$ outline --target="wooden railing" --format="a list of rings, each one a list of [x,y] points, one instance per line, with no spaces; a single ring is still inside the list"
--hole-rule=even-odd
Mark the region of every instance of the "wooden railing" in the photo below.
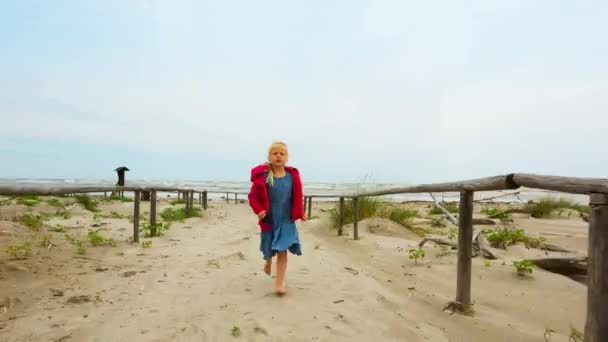
[[[585,342],[608,342],[608,179],[592,178],[580,178],[526,174],[507,174],[506,175],[456,182],[411,186],[332,197],[339,198],[339,235],[344,221],[344,198],[352,198],[353,212],[353,238],[358,240],[358,199],[364,197],[409,193],[446,192],[460,192],[460,201],[458,223],[458,249],[456,299],[447,305],[460,311],[467,311],[471,304],[471,271],[473,222],[472,218],[474,206],[473,199],[475,192],[514,189],[521,187],[556,191],[575,194],[588,194],[590,199],[591,213],[589,222],[588,267],[588,280],[587,317],[585,329]],[[311,205],[312,197],[329,197],[327,196],[309,196],[305,200],[308,204],[309,214]]]
[[[358,201],[363,197],[410,193],[445,192],[460,192],[460,201],[458,223],[458,250],[456,299],[448,304],[458,311],[467,311],[471,304],[471,273],[473,221],[473,197],[475,192],[514,189],[521,187],[557,191],[576,194],[587,194],[590,198],[591,213],[589,222],[587,319],[585,329],[585,342],[608,342],[608,179],[547,176],[521,173],[497,176],[464,181],[403,187],[379,191],[374,191],[352,194],[331,195],[323,194],[306,194],[304,203],[310,217],[313,198],[339,198],[339,226],[338,234],[342,234],[342,228],[344,220],[344,201],[348,198],[352,199],[353,211],[353,238],[358,240]],[[136,243],[139,238],[139,217],[141,196],[141,192],[150,192],[150,224],[156,224],[156,195],[157,191],[168,192],[178,192],[178,196],[185,200],[187,208],[193,208],[194,192],[199,193],[199,203],[207,210],[208,195],[211,191],[188,188],[140,186],[112,187],[104,186],[87,187],[71,186],[54,187],[9,185],[0,187],[0,195],[61,195],[79,193],[117,192],[134,191],[134,234],[133,239]],[[225,193],[227,202],[230,194],[234,194],[235,203],[238,203],[238,195],[247,195],[243,192],[225,191],[212,191],[216,193]]]

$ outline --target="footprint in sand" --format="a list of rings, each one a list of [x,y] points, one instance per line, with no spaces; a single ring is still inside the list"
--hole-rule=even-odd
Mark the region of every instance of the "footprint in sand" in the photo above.
[[[300,274],[307,275],[311,272],[310,271],[309,269],[305,267],[301,267],[298,272]]]
[[[430,341],[445,342],[449,342],[450,340],[448,337],[446,332],[441,328],[433,326],[427,323],[421,323],[416,326],[417,333],[421,335],[426,339]]]
[[[218,269],[222,267],[223,265],[227,265],[235,263],[239,263],[239,261],[247,260],[245,256],[241,251],[227,255],[221,257],[216,259],[212,259],[208,261],[208,266],[210,267],[214,267]]]

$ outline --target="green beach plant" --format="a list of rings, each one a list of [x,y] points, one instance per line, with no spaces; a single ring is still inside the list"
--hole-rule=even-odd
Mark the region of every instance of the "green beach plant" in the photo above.
[[[484,230],[483,232],[488,240],[492,246],[496,248],[500,248],[504,249],[509,246],[517,243],[522,242],[528,247],[536,248],[540,246],[546,239],[542,237],[534,237],[527,235],[524,229],[519,229],[501,228],[503,229],[489,230]]]
[[[482,213],[490,217],[499,219],[503,224],[509,224],[513,223],[513,220],[510,214],[505,210],[500,209],[492,207],[488,208],[489,207],[481,209],[481,213]]]
[[[425,252],[423,248],[422,247],[418,247],[409,250],[409,258],[414,260],[415,264],[417,264],[419,259],[421,259],[425,257]]]
[[[43,221],[46,217],[47,216],[41,214],[25,213],[17,218],[18,221],[23,224],[31,228],[32,230],[39,231],[40,229],[43,225]]]
[[[176,209],[172,208],[168,208],[163,210],[160,215],[162,219],[169,222],[178,221],[182,221],[188,218],[197,217],[202,217],[202,212],[200,208],[180,208]]]
[[[100,210],[96,207],[98,206],[98,202],[89,196],[85,194],[81,195],[79,195],[75,197],[77,202],[81,204],[85,209],[90,211],[93,212],[97,212]]]
[[[87,235],[88,238],[90,243],[93,247],[108,245],[113,247],[117,246],[114,240],[103,236],[98,232],[101,230],[90,230]]]
[[[375,197],[360,197],[358,200],[358,216],[360,220],[372,217],[379,216],[380,210],[383,206],[383,202],[379,198]],[[352,199],[348,199],[344,201],[344,226],[353,222],[353,203]],[[330,213],[330,220],[333,227],[339,227],[339,203],[337,203],[335,208]]]
[[[17,245],[13,245],[9,246],[5,249],[5,253],[9,255],[11,258],[16,259],[23,259],[28,257],[32,252],[32,243],[30,242],[24,242],[23,244]]]
[[[521,276],[524,276],[529,275],[533,273],[534,264],[531,261],[527,260],[521,260],[517,261],[513,261],[513,266],[515,269],[517,274]]]
[[[584,205],[576,204],[569,200],[563,198],[545,197],[536,202],[530,202],[526,205],[526,209],[532,217],[539,218],[548,218],[556,211],[560,212],[566,209],[571,209],[577,211],[583,218],[587,217],[590,213],[590,208],[588,205]]]

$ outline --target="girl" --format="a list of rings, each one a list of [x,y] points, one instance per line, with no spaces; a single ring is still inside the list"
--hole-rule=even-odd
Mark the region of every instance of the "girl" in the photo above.
[[[248,196],[250,205],[258,218],[261,229],[261,238],[260,249],[265,260],[264,273],[271,275],[272,257],[277,255],[276,269],[275,292],[279,295],[285,294],[284,280],[287,264],[287,251],[297,255],[301,255],[301,247],[295,221],[299,219],[306,221],[303,206],[303,192],[299,171],[292,167],[286,166],[288,159],[288,153],[286,144],[282,142],[275,142],[269,147],[268,156],[268,162],[255,167],[251,171],[252,188]]]

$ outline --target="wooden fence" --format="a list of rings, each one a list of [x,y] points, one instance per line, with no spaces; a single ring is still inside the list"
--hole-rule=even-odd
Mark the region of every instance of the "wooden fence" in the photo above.
[[[305,209],[310,217],[313,198],[339,198],[339,229],[338,234],[342,234],[342,228],[344,220],[344,199],[351,199],[353,207],[353,238],[358,240],[358,200],[363,197],[410,193],[447,192],[460,192],[460,201],[458,223],[458,249],[456,297],[449,305],[460,311],[467,311],[471,304],[471,272],[474,196],[474,192],[514,189],[521,187],[556,191],[575,194],[588,194],[590,199],[591,213],[589,222],[587,319],[585,329],[585,342],[608,342],[608,179],[560,177],[518,173],[465,181],[402,187],[385,190],[342,195],[306,194],[304,200]],[[116,191],[134,191],[134,221],[133,240],[137,242],[139,238],[139,218],[141,193],[149,191],[151,195],[150,224],[156,224],[156,195],[158,191],[167,192],[178,192],[178,196],[184,200],[187,208],[193,208],[194,193],[199,193],[199,203],[207,210],[207,196],[210,191],[185,188],[159,187],[76,187],[72,186],[62,187],[28,186],[10,185],[12,186],[0,186],[0,195],[61,195],[79,193],[94,193]],[[215,193],[226,193],[226,201],[230,200],[229,195],[234,194],[235,203],[238,203],[238,195],[247,195],[243,192],[217,191]]]

